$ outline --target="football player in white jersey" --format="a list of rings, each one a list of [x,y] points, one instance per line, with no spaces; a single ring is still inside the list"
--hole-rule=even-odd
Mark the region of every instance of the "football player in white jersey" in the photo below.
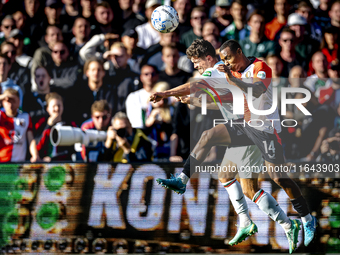
[[[278,158],[274,155],[268,155],[268,149],[275,149],[275,146],[280,147],[277,134],[269,134],[269,137],[264,131],[255,129],[239,130],[234,129],[230,131],[226,125],[218,125],[213,128],[204,132],[200,140],[185,163],[183,172],[177,177],[173,177],[167,180],[157,180],[163,185],[179,193],[184,193],[186,184],[190,177],[190,165],[197,166],[201,164],[209,152],[212,145],[227,145],[246,146],[256,144],[260,149],[263,157],[272,164],[284,162],[282,146],[277,149],[278,153]],[[203,40],[195,40],[187,51],[188,58],[194,63],[194,67],[199,71],[203,79],[182,85],[168,91],[153,94],[150,98],[151,101],[157,101],[164,97],[177,96],[185,96],[204,88],[213,90],[212,85],[205,77],[210,78],[214,78],[213,73],[223,64],[217,64],[218,61],[215,55],[215,51],[211,44]],[[307,211],[308,215],[303,215],[303,217],[310,216],[307,205],[297,185],[291,179],[274,176],[276,181],[286,192],[293,200],[293,207],[300,213],[304,213]],[[257,68],[259,80],[252,83],[238,82],[237,86],[241,88],[252,86],[255,96],[259,97],[268,90],[269,91],[268,87],[271,83],[265,85],[261,80],[260,75],[264,72],[261,68]],[[236,70],[244,70],[257,59],[249,59],[244,56],[240,47],[236,41],[237,45],[232,47],[233,53],[237,58],[234,56]],[[238,232],[234,244],[252,234],[255,228],[253,223],[249,220],[249,225],[241,227]],[[296,247],[299,225],[299,221],[295,221],[291,225],[293,232],[290,236],[290,252],[293,252]],[[236,188],[242,195],[237,198],[241,201],[243,196],[241,187],[237,180],[234,179],[224,185],[228,188],[232,186]],[[270,148],[264,148],[264,142],[261,140],[262,136],[269,141]],[[257,201],[263,195],[262,191],[254,197]],[[227,100],[229,95],[225,90],[223,102]],[[255,135],[248,138],[253,132]],[[276,143],[272,142],[276,138]],[[241,144],[236,142],[240,140]],[[231,45],[226,48],[230,49]],[[235,52],[234,48],[238,49]],[[265,152],[267,149],[267,156]]]

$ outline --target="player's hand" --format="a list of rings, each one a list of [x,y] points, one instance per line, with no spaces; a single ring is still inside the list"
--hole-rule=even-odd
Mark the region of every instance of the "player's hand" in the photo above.
[[[231,78],[235,78],[231,72],[230,66],[229,65],[221,64],[217,66],[217,70],[221,72],[226,73],[227,77],[231,79]]]
[[[164,93],[162,92],[156,92],[154,93],[150,96],[149,101],[154,103],[158,102],[162,99],[165,98]]]
[[[181,96],[183,97],[179,97],[181,103],[188,104],[190,104],[191,97],[189,96]]]

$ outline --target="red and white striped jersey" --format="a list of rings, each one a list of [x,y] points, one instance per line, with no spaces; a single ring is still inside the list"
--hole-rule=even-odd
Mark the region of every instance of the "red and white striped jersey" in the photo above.
[[[249,59],[253,62],[242,72],[238,72],[232,71],[232,74],[237,78],[241,78],[243,82],[250,83],[254,83],[260,81],[262,81],[266,88],[266,90],[261,96],[257,98],[253,97],[252,103],[255,109],[260,110],[267,110],[271,108],[273,103],[272,87],[272,72],[270,67],[263,61],[253,57]],[[245,96],[245,100],[244,105],[245,110],[244,119],[253,127],[259,130],[273,134],[276,130],[277,133],[281,132],[281,129],[279,113],[277,107],[273,113],[268,115],[257,115],[253,113],[249,110],[249,105],[247,101],[247,93],[243,92]],[[276,121],[269,121],[274,120]]]
[[[25,161],[27,148],[27,131],[32,129],[32,124],[31,119],[28,113],[24,113],[19,111],[17,117],[7,117],[6,113],[0,110],[0,162],[14,162]]]

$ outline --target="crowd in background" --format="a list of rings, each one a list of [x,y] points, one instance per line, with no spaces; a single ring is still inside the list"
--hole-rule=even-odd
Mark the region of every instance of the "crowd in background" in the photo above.
[[[10,0],[1,2],[0,51],[0,97],[2,109],[0,113],[0,162],[30,161],[84,160],[88,162],[108,161],[121,162],[146,161],[181,161],[189,155],[191,144],[195,144],[203,130],[210,129],[213,122],[208,116],[200,116],[201,109],[178,103],[171,99],[164,99],[157,103],[151,103],[147,100],[153,91],[163,91],[185,83],[192,77],[198,77],[185,53],[186,49],[196,39],[204,39],[210,42],[217,50],[224,41],[234,39],[239,42],[245,55],[264,59],[272,69],[273,85],[280,92],[281,87],[300,87],[309,89],[312,93],[312,99],[304,105],[313,115],[305,116],[296,105],[289,105],[284,119],[294,119],[298,123],[296,127],[283,128],[281,135],[284,145],[287,159],[297,159],[309,161],[340,161],[340,65],[339,61],[340,1],[316,0],[309,1],[271,0],[258,1],[254,0],[122,0],[114,1],[84,0]],[[56,125],[79,127],[83,130],[96,130],[107,131],[107,139],[92,146],[83,146],[76,151],[73,146],[52,146],[49,139],[51,128]],[[178,11],[180,24],[174,32],[163,34],[153,29],[150,20],[153,10],[162,4],[170,4]],[[209,156],[210,161],[216,158],[224,148],[213,148]],[[301,98],[305,96],[300,93],[288,93],[287,98]]]

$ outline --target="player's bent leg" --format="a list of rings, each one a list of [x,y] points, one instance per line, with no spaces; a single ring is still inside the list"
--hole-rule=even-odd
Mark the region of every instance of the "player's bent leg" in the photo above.
[[[193,170],[191,174],[191,167],[194,169],[202,163],[208,154],[212,146],[217,145],[226,145],[230,144],[230,137],[227,129],[224,125],[220,124],[211,129],[203,132],[201,137],[194,149],[184,164],[184,168],[182,172],[179,176],[175,176],[171,175],[170,179],[156,179],[157,183],[162,185],[164,187],[172,190],[179,194],[183,194],[186,189],[186,184],[194,171]]]
[[[311,243],[315,236],[317,224],[317,221],[315,217],[311,215],[307,203],[300,190],[296,182],[289,178],[286,172],[272,172],[268,171],[271,178],[281,187],[282,187],[290,198],[294,209],[297,211],[303,223],[304,235],[304,243],[306,247]],[[266,161],[267,170],[269,166],[275,166],[275,164]]]

